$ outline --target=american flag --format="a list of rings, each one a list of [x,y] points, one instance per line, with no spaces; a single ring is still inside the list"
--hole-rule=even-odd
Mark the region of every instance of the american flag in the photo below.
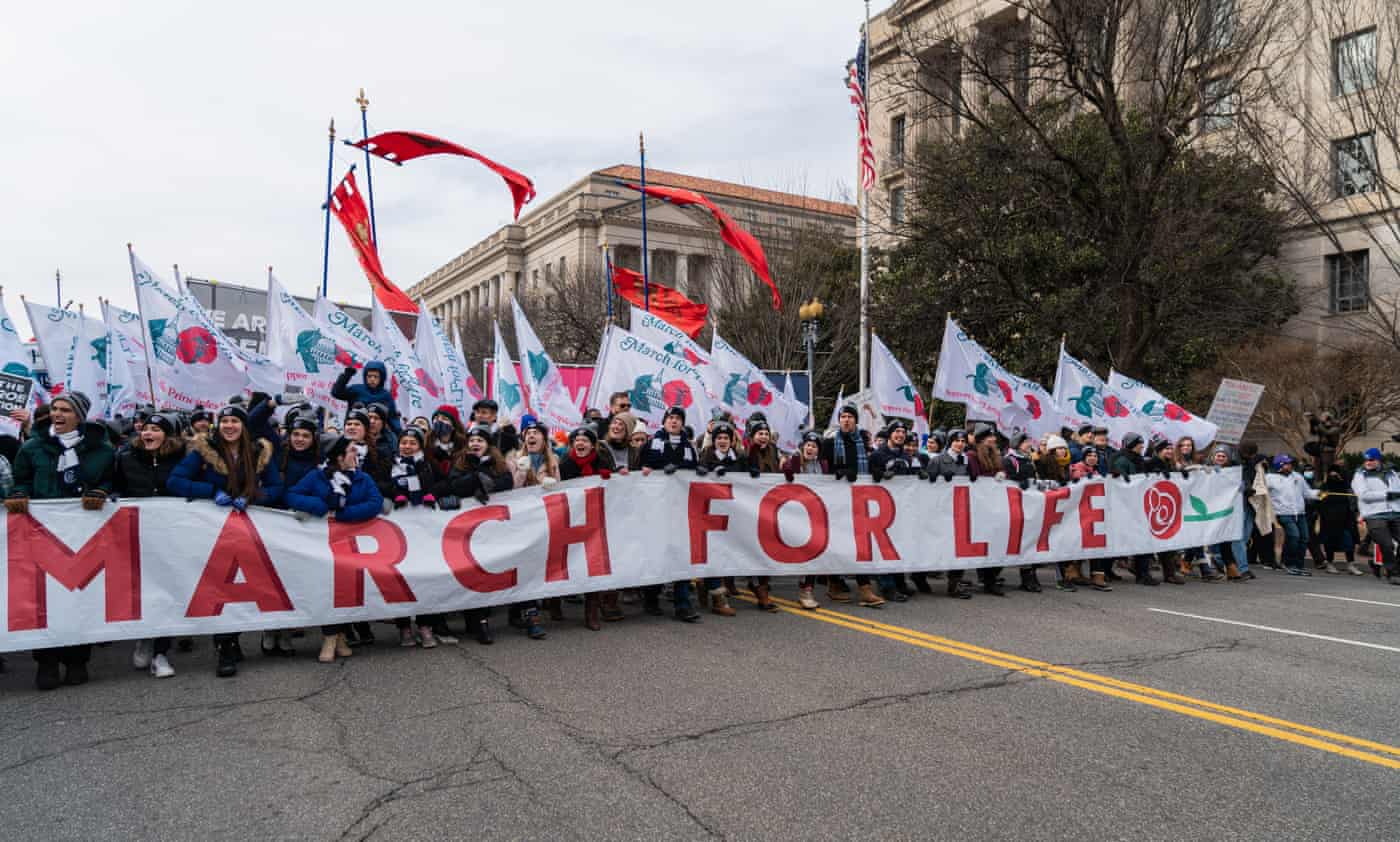
[[[867,192],[875,185],[877,175],[875,167],[875,157],[869,131],[867,99],[866,52],[867,43],[865,33],[863,32],[856,57],[848,63],[847,86],[851,92],[850,102],[856,106],[859,126],[859,141],[862,189]]]

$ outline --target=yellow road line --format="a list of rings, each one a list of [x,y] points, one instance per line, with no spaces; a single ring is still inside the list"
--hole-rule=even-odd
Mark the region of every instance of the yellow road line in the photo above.
[[[1400,747],[1391,746],[1203,700],[1028,658],[827,609],[807,610],[794,602],[773,596],[772,601],[787,613],[1009,670],[1270,737],[1393,769],[1400,769]],[[1365,747],[1381,754],[1373,753],[1349,746]],[[755,602],[750,596],[740,595],[746,602]]]

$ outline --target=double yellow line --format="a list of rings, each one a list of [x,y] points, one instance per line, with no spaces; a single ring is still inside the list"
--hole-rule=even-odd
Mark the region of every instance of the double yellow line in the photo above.
[[[1012,654],[827,609],[805,610],[797,603],[775,597],[771,600],[787,613],[922,648],[1060,683],[1108,696],[1157,708],[1393,769],[1400,769],[1400,747],[1362,739],[1192,697]],[[747,595],[739,597],[749,602],[755,601]]]

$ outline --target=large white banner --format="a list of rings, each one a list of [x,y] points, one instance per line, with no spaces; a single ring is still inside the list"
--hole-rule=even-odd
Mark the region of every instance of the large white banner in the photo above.
[[[1232,541],[1242,529],[1239,468],[1083,483],[1041,493],[992,479],[931,483],[907,477],[876,484],[823,477],[788,483],[781,476],[708,478],[640,473],[515,490],[454,512],[408,509],[363,523],[300,521],[287,512],[258,509],[243,514],[202,501],[159,498],[110,504],[101,512],[85,511],[77,501],[32,502],[28,515],[6,515],[0,576],[0,651],[108,640],[306,626],[446,611],[709,576],[842,574],[954,569],[1134,555]]]
[[[992,420],[1005,435],[1022,432],[1036,438],[1077,424],[1052,395],[1039,384],[1011,373],[973,339],[953,319],[947,318],[932,395],[936,399],[965,404],[969,419]]]
[[[1150,386],[1122,375],[1114,369],[1109,369],[1108,386],[1123,395],[1137,407],[1140,413],[1150,419],[1150,433],[1167,438],[1174,443],[1183,437],[1190,437],[1198,451],[1208,447],[1215,441],[1219,428],[1215,423],[1194,415],[1179,405],[1170,401]]]

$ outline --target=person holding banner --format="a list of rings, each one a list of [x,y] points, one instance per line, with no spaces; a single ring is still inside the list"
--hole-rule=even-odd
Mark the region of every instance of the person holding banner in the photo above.
[[[470,497],[485,505],[491,493],[510,490],[513,486],[513,475],[505,458],[493,443],[494,435],[489,427],[478,423],[468,432],[465,447],[453,462],[446,487],[452,499],[452,503],[440,499],[440,508],[459,508],[459,498]],[[491,645],[495,640],[489,621],[491,611],[488,607],[468,610],[466,614],[468,629],[474,631],[479,645]],[[528,622],[526,632],[533,639],[544,639],[545,632],[538,622],[538,610],[525,618]]]
[[[652,471],[660,470],[669,475],[681,470],[696,471],[698,458],[690,437],[685,429],[685,409],[679,406],[671,406],[664,412],[662,427],[651,440],[643,456],[643,473],[649,475]],[[675,619],[683,622],[698,623],[701,619],[691,600],[690,580],[674,582]],[[710,590],[712,612],[726,616],[733,616],[734,610],[727,604],[720,579],[705,581]],[[657,617],[662,613],[659,605],[661,585],[643,587],[644,606],[647,613]]]
[[[834,435],[823,442],[822,458],[829,467],[831,472],[839,478],[854,482],[861,475],[870,475],[869,460],[872,450],[868,432],[858,428],[859,412],[854,405],[845,404],[838,410],[838,427]],[[874,592],[868,575],[858,574],[856,580],[860,607],[881,608],[886,601]],[[850,602],[850,592],[842,576],[828,576],[828,598],[834,602]]]
[[[778,473],[781,468],[782,457],[773,439],[773,433],[765,418],[749,421],[749,447],[743,456],[744,462],[750,475],[756,478],[763,473]],[[757,608],[770,613],[776,613],[781,609],[770,599],[771,577],[767,576],[750,577],[749,585],[757,600]]]
[[[598,445],[594,428],[586,423],[571,432],[568,439],[568,449],[563,459],[559,460],[557,474],[559,482],[595,475],[607,479],[615,472],[620,472],[610,449]],[[616,590],[601,592],[590,592],[584,596],[586,627],[594,632],[601,629],[600,619],[609,622],[621,621],[624,616],[620,606],[620,593]],[[609,423],[610,430],[621,419],[626,418],[624,414],[613,417]],[[627,473],[627,464],[623,463],[620,473]]]
[[[870,456],[871,477],[877,482],[888,477],[926,475],[923,462],[916,452],[913,457],[906,454],[905,449],[910,431],[904,421],[896,419],[886,427],[886,443]],[[883,574],[878,577],[882,595],[887,601],[906,602],[915,592],[906,582],[903,574]],[[914,577],[922,592],[930,592],[925,573],[914,573]]]
[[[461,421],[459,412],[456,407],[444,404],[435,410],[430,420],[429,444],[426,448],[426,455],[433,463],[440,487],[434,489],[434,494],[439,497],[444,496],[447,492],[442,488],[450,474],[452,464],[466,445],[466,430]]]
[[[927,469],[932,482],[942,481],[951,482],[957,477],[966,477],[970,475],[970,462],[967,450],[968,440],[966,432],[960,428],[948,431],[946,447],[930,463]],[[948,570],[946,576],[946,595],[954,599],[972,599],[971,591],[964,584],[965,570]]]
[[[285,491],[286,505],[301,516],[324,517],[347,523],[370,521],[381,513],[383,499],[373,478],[359,468],[359,451],[353,440],[341,435],[325,451],[325,461],[319,469],[306,473],[296,486]],[[322,627],[323,640],[318,659],[321,663],[333,663],[336,657],[349,657],[352,653],[345,636],[346,625],[335,625]]]
[[[971,482],[983,478],[1006,479],[1004,458],[999,446],[995,428],[989,424],[979,423],[973,430],[972,439],[974,447],[973,458],[968,459],[968,475]],[[982,567],[977,569],[977,575],[985,593],[1004,598],[1005,593],[1001,585],[1001,567]]]
[[[114,452],[107,438],[107,429],[101,424],[85,421],[91,406],[89,399],[80,392],[66,392],[51,400],[49,418],[36,421],[30,436],[18,451],[13,469],[14,487],[6,499],[6,510],[13,515],[27,514],[29,499],[81,498],[84,510],[101,512],[114,483]],[[88,681],[87,665],[92,646],[84,644],[38,650],[32,652],[36,665],[36,687],[42,691],[54,690],[61,684],[80,685]]]
[[[558,460],[550,444],[548,428],[533,415],[527,414],[521,418],[520,426],[521,448],[508,456],[507,461],[511,464],[513,487],[548,486],[556,484],[560,479]],[[510,604],[508,611],[508,624],[515,627],[524,627],[523,618],[527,616],[538,617],[540,607],[535,601]],[[585,625],[594,630],[599,629],[597,600],[595,596],[592,600],[585,599]],[[564,619],[561,598],[554,597],[543,601],[551,621],[559,622]],[[532,625],[539,626],[539,639],[544,639],[544,629],[537,621]]]
[[[185,454],[185,442],[176,434],[174,422],[167,416],[153,413],[142,423],[138,435],[118,450],[115,459],[114,483],[117,494],[122,497],[143,498],[168,495],[167,487],[170,474]],[[176,673],[168,659],[173,637],[137,640],[131,659],[134,670],[149,670],[154,678],[170,678]]]
[[[1294,458],[1285,453],[1275,456],[1272,464],[1275,471],[1265,476],[1276,519],[1283,528],[1285,537],[1282,555],[1282,562],[1289,576],[1311,576],[1311,572],[1306,569],[1304,553],[1309,541],[1309,531],[1306,513],[1306,504],[1308,500],[1317,501],[1320,496],[1301,475],[1294,472]]]
[[[1010,438],[1009,448],[1003,458],[1003,470],[1006,479],[1017,484],[1024,490],[1029,488],[1038,479],[1033,451],[1034,442],[1025,432],[1017,432]],[[1020,590],[1039,594],[1042,590],[1037,577],[1038,564],[1023,565],[1019,568]]]
[[[621,412],[610,417],[607,421],[603,439],[599,444],[599,449],[608,451],[611,457],[617,473],[624,475],[635,469],[640,469],[641,449],[632,445],[630,434],[637,424],[630,412]]]
[[[188,499],[212,499],[217,505],[234,508],[237,516],[243,516],[249,504],[268,505],[276,502],[283,494],[280,475],[272,461],[273,447],[267,440],[254,440],[247,426],[248,415],[242,407],[230,404],[219,411],[215,430],[193,439],[185,456],[171,473],[167,485],[173,496],[182,496]],[[218,655],[217,677],[236,676],[238,662],[243,658],[238,633],[221,633],[213,636]]]

